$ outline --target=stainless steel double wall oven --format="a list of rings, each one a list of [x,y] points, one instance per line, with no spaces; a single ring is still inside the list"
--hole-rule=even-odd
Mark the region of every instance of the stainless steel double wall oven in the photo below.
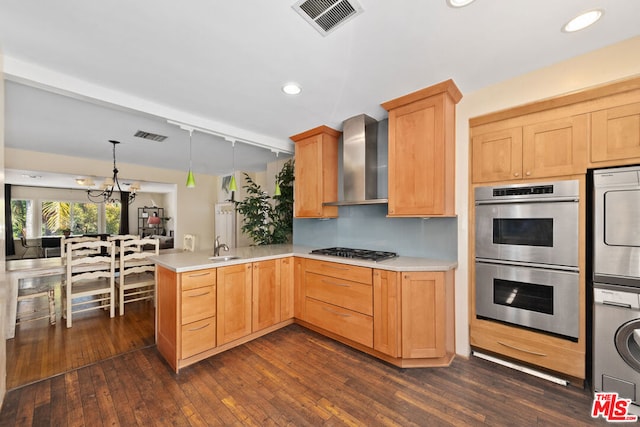
[[[475,260],[475,285],[476,317],[494,320],[553,334],[576,342],[579,336],[579,296],[580,286],[578,262],[579,228],[579,183],[576,179],[546,183],[520,184],[491,187],[479,187],[475,189],[475,231],[476,235]]]

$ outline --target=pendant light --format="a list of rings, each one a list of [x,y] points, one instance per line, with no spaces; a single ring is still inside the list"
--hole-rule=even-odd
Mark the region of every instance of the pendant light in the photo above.
[[[235,177],[235,141],[232,141],[232,167],[233,169],[229,185],[229,190],[232,191],[237,191],[237,185]]]
[[[186,183],[186,187],[189,188],[194,188],[195,186],[195,181],[194,176],[192,170],[192,137],[193,129],[189,129],[189,170]]]

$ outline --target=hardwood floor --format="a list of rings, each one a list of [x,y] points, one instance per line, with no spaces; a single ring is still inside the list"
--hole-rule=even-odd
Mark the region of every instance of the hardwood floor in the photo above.
[[[54,287],[56,298],[56,325],[50,325],[47,319],[23,323],[17,326],[15,338],[7,340],[7,389],[11,389],[127,352],[154,344],[154,308],[152,303],[144,301],[127,304],[124,316],[108,317],[108,313],[98,310],[74,315],[73,328],[66,328],[65,321],[61,319],[60,288],[59,277],[34,279],[42,282],[51,281],[50,285]]]
[[[145,426],[150,425],[288,425],[298,426],[339,425],[441,426],[452,425],[530,426],[535,425],[579,426],[608,424],[603,420],[590,418],[591,398],[590,392],[573,387],[564,387],[476,358],[468,360],[457,357],[451,367],[430,369],[398,369],[296,325],[295,324],[181,370],[180,374],[174,374],[153,346],[120,355],[8,392],[0,417],[0,426],[27,425]]]

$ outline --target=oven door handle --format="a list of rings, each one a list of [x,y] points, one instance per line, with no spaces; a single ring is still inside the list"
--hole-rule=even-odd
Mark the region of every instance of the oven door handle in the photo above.
[[[475,260],[479,263],[512,266],[528,267],[535,268],[539,268],[549,270],[553,270],[578,273],[580,269],[576,266],[569,266],[550,264],[545,264],[535,263],[516,261],[508,261],[502,260],[476,257]]]
[[[486,205],[507,204],[519,204],[542,203],[572,202],[579,202],[579,197],[557,197],[555,198],[542,198],[520,199],[503,199],[475,201],[476,206]]]

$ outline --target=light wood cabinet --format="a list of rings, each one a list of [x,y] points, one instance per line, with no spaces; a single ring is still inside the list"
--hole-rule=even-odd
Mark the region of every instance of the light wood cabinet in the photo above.
[[[402,358],[437,358],[444,357],[447,352],[447,304],[444,274],[439,272],[404,272],[401,280],[402,334]]]
[[[586,173],[586,154],[588,137],[588,114],[566,117],[537,123],[532,123],[521,126],[503,128],[499,122],[490,126],[471,130],[472,156],[472,181],[477,183],[563,176]],[[513,126],[514,121],[508,121],[504,126]]]
[[[452,79],[382,104],[389,113],[388,170],[388,216],[455,216],[455,106],[462,96]]]
[[[374,344],[373,346],[375,350],[393,357],[397,357],[401,356],[401,333],[400,329],[401,321],[400,316],[401,312],[400,297],[401,299],[400,286],[400,273],[389,271],[376,269],[373,273],[374,329]]]
[[[506,356],[513,359],[522,361],[580,379],[585,379],[585,355],[584,344],[573,342],[528,330],[485,320],[475,320],[470,331],[470,344],[475,348]]]
[[[374,269],[374,349],[387,355],[401,359],[403,365],[410,366],[413,360],[420,359],[422,363],[430,363],[434,365],[447,365],[453,359],[455,352],[454,333],[454,271],[441,272],[393,272]]]
[[[210,269],[184,273],[176,273],[162,267],[157,266],[157,345],[160,352],[176,372],[191,358],[216,347],[216,269]]]
[[[305,264],[304,285],[304,308],[305,320],[311,324],[342,337],[368,347],[373,347],[373,310],[372,269],[339,263],[310,260],[306,260]]]
[[[281,299],[280,266],[279,260],[275,260],[262,261],[253,263],[252,268],[253,273],[252,282],[252,293],[253,297],[252,310],[252,331],[254,332],[273,325],[280,322],[281,310]]]
[[[287,258],[281,258],[277,260],[279,264],[280,272],[280,321],[282,321],[294,318],[294,257],[289,257]]]
[[[635,163],[640,162],[640,102],[636,102],[625,105],[618,106],[593,112],[591,122],[592,129],[591,146],[591,162],[597,162],[622,161],[623,164]]]
[[[289,137],[295,142],[295,155],[294,214],[295,218],[325,218],[338,217],[338,206],[323,206],[324,202],[335,202],[338,198],[338,138],[342,133],[326,126],[321,126],[306,132]]]
[[[217,331],[218,345],[225,344],[248,335],[252,332],[252,264],[248,263],[217,268]]]

